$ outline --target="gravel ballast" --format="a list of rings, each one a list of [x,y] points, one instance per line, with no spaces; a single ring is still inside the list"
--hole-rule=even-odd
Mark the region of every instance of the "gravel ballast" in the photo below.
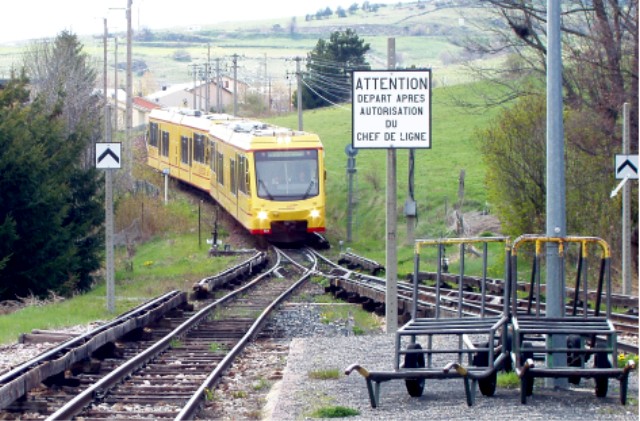
[[[298,420],[308,418],[314,409],[324,406],[343,406],[359,410],[361,415],[347,418],[351,420],[387,419],[392,420],[442,419],[503,420],[547,420],[551,419],[576,420],[613,419],[638,420],[638,379],[637,372],[632,373],[629,380],[628,403],[625,407],[619,403],[619,381],[609,380],[609,392],[606,398],[597,398],[594,394],[594,383],[592,379],[582,379],[580,386],[561,390],[545,387],[543,379],[537,379],[533,396],[529,397],[526,406],[520,403],[519,389],[498,388],[494,397],[485,397],[477,390],[475,404],[471,407],[467,406],[462,379],[449,379],[445,380],[427,379],[423,396],[419,398],[409,397],[403,381],[397,380],[381,383],[379,408],[371,408],[364,378],[355,372],[348,376],[343,375],[333,380],[316,380],[309,377],[309,372],[339,368],[341,372],[351,364],[358,363],[370,370],[392,371],[393,367],[394,335],[381,334],[365,336],[296,338],[291,341],[287,363],[279,389],[279,395],[273,398],[271,420]]]

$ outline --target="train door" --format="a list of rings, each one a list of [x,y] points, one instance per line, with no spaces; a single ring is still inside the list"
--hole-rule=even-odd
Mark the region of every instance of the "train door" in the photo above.
[[[237,218],[238,214],[237,179],[237,169],[236,165],[237,161],[236,159],[230,158],[230,190],[231,196],[230,198],[233,202],[234,214]]]
[[[239,154],[237,157],[237,176],[238,174],[237,184],[238,218],[244,226],[249,227],[251,222],[250,214],[251,214],[250,206],[251,200],[250,201],[249,162],[246,155]]]
[[[180,139],[180,171],[179,175],[182,180],[189,182],[191,181],[190,174],[190,162],[189,137],[181,134]]]
[[[211,139],[209,144],[210,154],[210,165],[211,173],[210,182],[210,193],[213,198],[217,200],[218,199],[217,176],[218,171],[217,166],[217,159],[218,161],[217,152],[217,144]]]

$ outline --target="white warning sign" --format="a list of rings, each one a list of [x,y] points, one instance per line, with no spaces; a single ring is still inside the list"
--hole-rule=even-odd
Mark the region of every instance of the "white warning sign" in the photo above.
[[[352,109],[353,137],[352,142],[354,148],[377,148],[381,149],[400,148],[431,148],[431,69],[426,70],[368,71],[354,71],[352,82]]]

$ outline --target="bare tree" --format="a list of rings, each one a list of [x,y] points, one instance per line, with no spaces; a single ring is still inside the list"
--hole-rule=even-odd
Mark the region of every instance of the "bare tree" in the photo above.
[[[93,166],[93,143],[100,138],[100,97],[94,94],[96,75],[89,62],[89,56],[82,52],[82,47],[76,35],[63,31],[52,41],[47,40],[34,43],[28,48],[24,58],[24,66],[30,81],[32,98],[38,96],[51,109],[57,106],[65,124],[66,135],[73,133],[77,136],[83,136],[88,140],[83,165],[85,167]]]
[[[631,151],[638,151],[638,0],[567,0],[562,2],[561,26],[562,32],[564,115],[567,188],[567,222],[569,231],[600,236],[610,242],[615,256],[619,253],[620,219],[620,201],[610,199],[609,194],[614,185],[613,170],[614,154],[622,152],[621,113],[625,101],[631,105],[630,126]],[[479,139],[486,141],[482,151],[488,166],[488,194],[505,220],[502,225],[514,229],[542,229],[546,187],[544,153],[544,108],[528,111],[536,121],[528,121],[522,113],[531,103],[544,104],[547,44],[546,0],[486,0],[481,4],[491,16],[487,19],[465,19],[469,23],[488,24],[481,29],[489,36],[470,40],[465,45],[472,55],[504,55],[506,65],[500,69],[474,68],[478,75],[489,77],[502,88],[493,90],[494,97],[489,99],[495,104],[510,104],[513,112],[503,114],[498,122]],[[638,195],[634,186],[632,209],[637,209]],[[528,100],[512,101],[529,95]],[[635,237],[639,227],[634,223]]]
[[[562,2],[562,20],[561,24],[564,68],[563,77],[566,103],[572,108],[594,110],[599,119],[598,123],[608,137],[607,142],[616,139],[615,146],[621,145],[617,125],[623,102],[631,103],[631,149],[638,150],[638,0],[571,0]],[[467,40],[466,46],[469,50],[483,54],[511,54],[518,58],[510,60],[511,66],[501,69],[499,81],[511,88],[503,99],[507,100],[523,93],[516,83],[509,83],[513,78],[504,77],[506,72],[520,76],[528,73],[543,76],[546,72],[546,2],[539,0],[484,0],[483,5],[495,18],[487,20],[491,25],[482,29],[491,36]],[[601,152],[599,148],[584,144],[579,146],[586,151]],[[483,74],[487,74],[486,69],[476,69]]]

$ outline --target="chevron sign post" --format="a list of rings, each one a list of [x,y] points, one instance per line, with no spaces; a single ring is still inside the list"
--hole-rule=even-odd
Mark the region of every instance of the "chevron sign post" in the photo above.
[[[121,169],[121,143],[96,143],[96,169]]]

